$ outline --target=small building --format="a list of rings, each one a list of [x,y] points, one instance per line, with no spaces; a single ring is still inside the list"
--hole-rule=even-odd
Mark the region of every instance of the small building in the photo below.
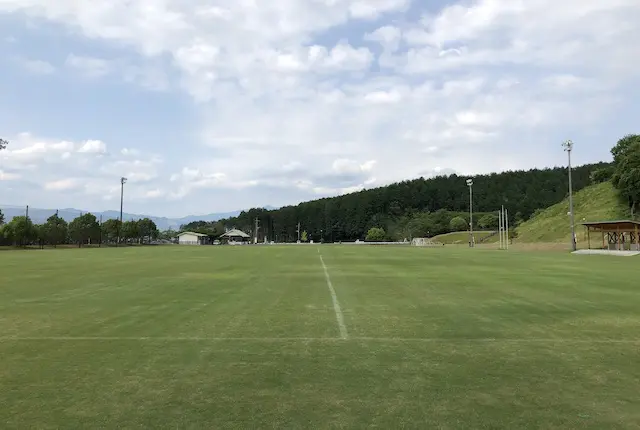
[[[234,244],[235,243],[248,243],[250,240],[250,236],[244,232],[236,229],[233,229],[228,231],[224,234],[220,236],[220,239],[228,243]]]
[[[208,235],[199,233],[189,232],[183,232],[178,235],[178,244],[183,245],[207,245],[210,243]]]
[[[589,249],[600,249],[612,251],[640,251],[640,221],[622,220],[618,221],[586,222],[582,224],[587,229],[587,237]],[[592,240],[596,242],[595,248],[592,248]],[[601,239],[601,246],[598,245]],[[601,238],[595,238],[600,235]]]

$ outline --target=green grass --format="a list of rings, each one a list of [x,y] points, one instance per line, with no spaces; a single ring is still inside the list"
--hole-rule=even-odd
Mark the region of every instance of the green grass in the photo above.
[[[447,244],[468,244],[469,240],[469,231],[464,231],[462,232],[454,232],[435,236],[432,240],[442,243]],[[495,232],[491,231],[474,231],[474,235],[476,243],[480,243],[481,240],[490,236]],[[491,243],[496,242],[500,239],[496,236],[495,236],[488,239],[486,243]]]
[[[7,252],[0,253],[0,422],[3,428],[417,428],[465,429],[482,428],[632,429],[640,427],[640,367],[637,360],[640,343],[640,299],[636,259],[610,257],[437,248],[343,246],[223,247],[177,247]],[[341,339],[318,248],[324,260],[344,316],[348,339]]]
[[[580,224],[585,221],[594,221],[628,219],[630,215],[628,211],[618,198],[617,192],[610,182],[606,182],[588,187],[574,194],[574,204],[576,231],[579,247],[584,241],[583,228]],[[517,228],[518,236],[517,241],[523,243],[548,242],[570,242],[571,238],[570,220],[568,215],[569,207],[568,198],[562,202],[550,207]]]

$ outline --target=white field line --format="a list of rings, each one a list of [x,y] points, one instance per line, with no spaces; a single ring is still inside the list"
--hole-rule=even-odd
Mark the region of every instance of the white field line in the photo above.
[[[326,282],[330,292],[332,299],[334,310],[336,315],[336,319],[339,327],[340,335],[341,339],[348,339],[348,334],[346,326],[344,322],[344,318],[338,301],[336,293],[331,281],[327,267],[323,259],[322,255],[320,255],[320,260],[324,271]]]
[[[0,342],[39,341],[129,341],[190,342],[226,342],[262,342],[266,343],[289,342],[336,342],[343,341],[343,338],[312,337],[210,337],[188,336],[145,336],[139,337],[133,336],[129,337],[113,336],[1,336]],[[571,344],[640,344],[640,339],[594,339],[548,338],[400,338],[366,337],[349,337],[351,341],[375,342],[418,343],[467,343],[471,344],[478,343],[506,343],[523,344],[562,343]]]

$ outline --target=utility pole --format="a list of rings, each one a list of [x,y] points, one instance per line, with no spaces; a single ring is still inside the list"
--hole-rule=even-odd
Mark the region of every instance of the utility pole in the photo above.
[[[473,193],[472,189],[473,185],[473,180],[469,178],[466,182],[466,183],[469,188],[470,202],[469,209],[470,213],[469,232],[470,232],[469,245],[470,247],[474,247],[473,226]]]
[[[568,155],[568,170],[569,192],[569,210],[571,229],[571,247],[572,251],[576,251],[577,247],[575,233],[574,211],[573,207],[572,184],[572,177],[571,154],[574,143],[570,140],[566,140],[562,145],[565,151]]]
[[[257,216],[255,219],[255,223],[254,244],[257,244],[258,242],[259,221],[259,219]]]
[[[55,213],[56,219],[55,223],[54,242],[54,248],[57,248],[57,237],[59,224],[59,210],[56,210],[56,215]]]
[[[118,238],[116,246],[118,246],[120,242],[121,238],[121,231],[123,223],[123,194],[124,184],[126,183],[127,179],[128,178],[122,177],[121,178],[121,195],[120,216],[120,222],[118,228]]]

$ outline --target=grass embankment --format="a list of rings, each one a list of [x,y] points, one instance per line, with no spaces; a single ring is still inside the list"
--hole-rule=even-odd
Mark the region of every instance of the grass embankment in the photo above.
[[[436,236],[431,240],[445,244],[468,244],[469,240],[469,231],[464,231],[462,232],[454,232]],[[489,237],[496,232],[492,231],[474,231],[474,235],[476,243],[481,243],[482,240],[486,239],[486,242],[482,243],[490,243],[497,242],[499,239],[497,235],[492,237]]]
[[[616,191],[610,182],[606,182],[588,187],[574,194],[574,207],[577,239],[579,248],[586,239],[581,223],[587,221],[594,221],[628,219],[630,215],[624,204],[620,200]],[[550,243],[565,242],[570,243],[571,237],[569,210],[569,202],[568,198],[561,202],[544,210],[517,228],[518,237],[516,243],[532,243],[543,242]]]

